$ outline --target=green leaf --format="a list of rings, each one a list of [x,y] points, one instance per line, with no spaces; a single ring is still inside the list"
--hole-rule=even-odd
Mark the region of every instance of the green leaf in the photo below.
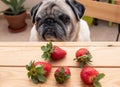
[[[90,66],[92,65],[91,62],[93,61],[89,61],[85,63]]]
[[[51,58],[51,54],[47,53],[43,53],[42,58],[44,58],[46,60]]]
[[[91,60],[92,56],[90,52],[89,52],[85,55],[89,55],[88,56]]]
[[[94,87],[102,87],[99,81],[101,79],[106,75],[103,73],[101,73],[98,75],[97,76],[94,80],[94,84],[93,82]]]
[[[20,14],[20,13],[25,11],[26,9],[23,7],[22,7],[18,9],[16,13],[16,14]]]
[[[49,44],[48,42],[46,46],[42,46],[41,49],[42,51],[46,52],[51,51],[52,47],[52,43],[50,41]]]
[[[33,77],[32,79],[33,83],[38,84],[39,82],[39,80],[37,78]]]
[[[26,69],[29,71],[31,68],[29,65],[26,65]]]
[[[84,59],[89,60],[92,58],[90,55],[86,54],[80,57],[80,58]]]
[[[7,5],[10,5],[11,3],[9,1],[5,0],[0,0]]]
[[[45,82],[46,81],[46,77],[43,75],[38,75],[38,80],[41,82]]]
[[[32,75],[31,72],[28,72],[27,75],[29,79]]]
[[[51,54],[47,54],[49,59],[50,57],[51,59]]]
[[[85,59],[90,57],[87,55],[82,55],[84,56],[80,56]]]
[[[52,42],[50,41],[47,45],[48,50],[49,49],[52,49]]]
[[[13,3],[14,0],[9,1],[5,0],[0,0],[7,5],[11,10],[14,14],[14,12],[15,10],[13,5],[14,1]]]
[[[82,68],[87,64],[85,62],[80,62],[80,68]]]
[[[64,83],[64,80],[58,77],[57,76],[56,81],[60,84]]]
[[[96,79],[95,77],[95,82],[97,82],[105,76],[105,74],[103,73],[99,73],[101,74],[97,75]]]
[[[49,54],[45,53],[43,53],[42,58],[44,58],[46,61],[49,57]]]
[[[34,69],[34,61],[30,61],[30,62],[27,66],[26,64],[26,68],[29,72],[33,67]]]
[[[49,51],[49,50],[46,46],[42,46],[41,49],[41,50],[45,52]]]
[[[71,76],[67,74],[65,75],[66,79],[69,79],[70,77]]]
[[[43,70],[43,66],[38,66],[40,65],[36,66],[36,72],[41,75],[44,75],[45,73],[44,68]]]
[[[14,9],[15,12],[17,9],[17,0],[11,0],[11,4]]]
[[[34,66],[34,62],[36,61],[30,61],[29,66],[33,68]]]
[[[46,59],[44,60],[51,59],[51,53],[53,52],[52,43],[53,42],[49,42],[49,44],[48,42],[46,46],[42,46],[41,49],[43,51],[42,58]]]
[[[52,47],[50,51],[49,49],[49,53],[53,53],[54,49],[53,51]]]
[[[17,6],[18,8],[22,7],[22,6],[25,1],[26,0],[19,0]]]
[[[8,14],[13,15],[17,15],[26,10],[25,9],[23,6],[23,2],[24,4],[25,0],[1,0],[2,2],[8,6],[10,10],[8,11],[4,10],[6,11],[2,12]],[[10,12],[11,12],[11,13],[10,14]]]
[[[102,87],[100,83],[98,82],[94,82],[93,85],[95,87]]]
[[[65,71],[63,66],[60,71],[60,73],[64,73]]]

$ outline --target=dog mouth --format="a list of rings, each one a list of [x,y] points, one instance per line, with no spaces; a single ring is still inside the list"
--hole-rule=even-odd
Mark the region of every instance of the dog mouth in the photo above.
[[[65,39],[66,35],[66,27],[64,23],[56,18],[45,18],[45,19],[39,22],[38,22],[37,26],[38,24],[37,28],[36,28],[39,34],[42,38],[43,40],[50,41],[64,41],[66,38]]]

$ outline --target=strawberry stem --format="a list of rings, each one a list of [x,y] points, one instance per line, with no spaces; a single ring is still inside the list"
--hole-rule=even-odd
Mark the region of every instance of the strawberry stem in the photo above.
[[[58,71],[56,74],[56,81],[61,84],[65,82],[66,80],[70,78],[70,75],[66,74],[65,75],[65,71],[63,67],[62,67],[59,73]]]
[[[82,68],[87,65],[91,65],[90,61],[91,62],[92,62],[91,59],[92,57],[89,52],[88,54],[86,54],[80,57],[78,57],[77,62],[80,62],[80,68]]]
[[[28,71],[27,76],[28,74],[28,78],[32,79],[33,83],[37,84],[37,83],[41,82],[45,82],[46,81],[46,77],[44,76],[45,74],[45,70],[44,72],[43,66],[38,65],[36,66],[34,65],[34,61],[31,61],[27,66],[26,64],[26,68]]]

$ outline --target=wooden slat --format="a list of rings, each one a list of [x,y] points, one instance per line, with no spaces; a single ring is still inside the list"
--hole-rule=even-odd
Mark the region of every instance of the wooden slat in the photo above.
[[[101,19],[113,22],[118,23],[120,23],[120,12],[119,8],[120,10],[120,5],[115,5],[107,3],[100,2],[89,0],[77,0],[80,2],[84,4],[86,8],[86,10],[85,15],[90,16],[92,17]]]
[[[8,67],[10,68],[6,67],[0,67],[0,87],[17,87],[15,86],[24,87],[94,87],[92,86],[88,86],[83,83],[80,78],[80,73],[81,69],[77,68],[70,68],[71,72],[71,76],[70,79],[63,84],[59,84],[55,81],[54,76],[54,72],[56,69],[57,68],[53,68],[49,76],[48,77],[46,82],[44,83],[37,84],[33,84],[31,80],[29,80],[27,76],[27,72],[25,68],[20,68]],[[102,79],[100,81],[102,85],[102,87],[120,87],[120,69],[118,68],[113,68],[105,69],[107,68],[101,69],[103,68],[97,68],[98,71],[104,73],[105,73],[106,76]]]
[[[24,66],[30,62],[32,60],[34,60],[39,61],[37,60],[43,61],[43,59],[41,57],[42,53],[43,53],[40,48],[41,47],[0,47],[0,66]],[[93,57],[92,59],[93,63],[92,61],[93,66],[98,67],[120,67],[120,47],[84,47],[86,48],[90,51]],[[74,66],[78,67],[80,65],[74,61],[73,60],[75,57],[75,52],[80,48],[84,48],[82,47],[60,47],[65,50],[66,50],[67,54],[65,58],[61,60],[53,62],[50,62],[54,65],[52,66],[61,66],[65,65],[70,66]]]
[[[52,42],[54,46],[55,45],[62,47],[91,47],[89,46],[94,47],[120,47],[120,42]],[[40,47],[47,44],[49,42],[1,42],[0,45],[0,47]]]

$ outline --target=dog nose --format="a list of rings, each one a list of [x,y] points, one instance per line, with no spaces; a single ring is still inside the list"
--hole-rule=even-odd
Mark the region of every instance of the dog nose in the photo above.
[[[56,34],[54,29],[48,28],[43,35],[44,35],[44,38],[47,39],[56,38]]]
[[[46,19],[46,24],[50,25],[56,22],[52,19]]]

